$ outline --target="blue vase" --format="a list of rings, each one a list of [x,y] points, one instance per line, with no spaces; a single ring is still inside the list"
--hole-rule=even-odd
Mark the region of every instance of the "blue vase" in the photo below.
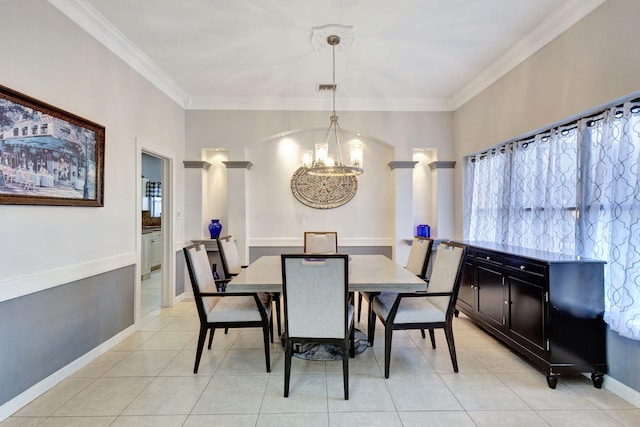
[[[222,230],[222,225],[220,224],[219,219],[212,219],[210,225],[209,223],[208,228],[210,233],[211,239],[216,239],[220,236],[221,228]]]

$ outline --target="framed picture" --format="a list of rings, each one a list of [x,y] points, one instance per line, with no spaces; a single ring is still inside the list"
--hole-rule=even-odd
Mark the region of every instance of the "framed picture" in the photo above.
[[[103,207],[103,195],[105,127],[0,85],[0,204],[13,204]]]

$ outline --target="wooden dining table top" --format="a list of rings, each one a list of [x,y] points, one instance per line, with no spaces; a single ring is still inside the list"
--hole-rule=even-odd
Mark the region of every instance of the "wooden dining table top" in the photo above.
[[[391,291],[400,292],[426,291],[427,287],[426,282],[392,260],[383,255],[351,255],[348,263],[349,275],[349,290],[375,292]],[[263,256],[245,268],[227,284],[227,292],[282,292],[282,280],[281,257],[277,256]]]

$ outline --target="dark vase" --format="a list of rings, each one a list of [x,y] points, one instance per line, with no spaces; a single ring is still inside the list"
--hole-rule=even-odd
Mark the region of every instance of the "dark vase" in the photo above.
[[[220,236],[221,228],[222,230],[222,225],[220,224],[219,219],[212,219],[211,222],[208,227],[209,229],[211,239],[216,239]]]

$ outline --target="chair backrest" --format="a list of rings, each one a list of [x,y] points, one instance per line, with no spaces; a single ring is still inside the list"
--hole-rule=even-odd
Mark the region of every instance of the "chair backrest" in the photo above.
[[[337,253],[337,232],[304,232],[304,253]]]
[[[433,240],[429,238],[419,236],[415,236],[413,240],[406,265],[406,269],[419,277],[424,279],[426,276],[427,269],[433,246]]]
[[[429,282],[427,293],[446,292],[451,292],[454,294],[450,297],[430,297],[428,300],[438,307],[443,312],[453,311],[459,289],[466,252],[467,246],[452,242],[443,242],[438,245],[434,264]]]
[[[283,292],[285,319],[285,329],[289,337],[298,338],[345,338],[348,330],[347,317],[349,307],[348,300],[348,254],[324,254],[310,257],[304,254],[281,254],[282,266]]]
[[[231,235],[217,238],[217,243],[225,277],[225,278],[229,278],[230,276],[239,274],[242,270],[242,266],[235,242]]]
[[[202,314],[206,319],[206,315],[213,307],[217,300],[214,298],[201,296],[201,292],[217,292],[216,284],[214,279],[206,249],[204,244],[194,244],[183,249],[185,260],[191,281],[194,297],[199,314],[202,319]]]

